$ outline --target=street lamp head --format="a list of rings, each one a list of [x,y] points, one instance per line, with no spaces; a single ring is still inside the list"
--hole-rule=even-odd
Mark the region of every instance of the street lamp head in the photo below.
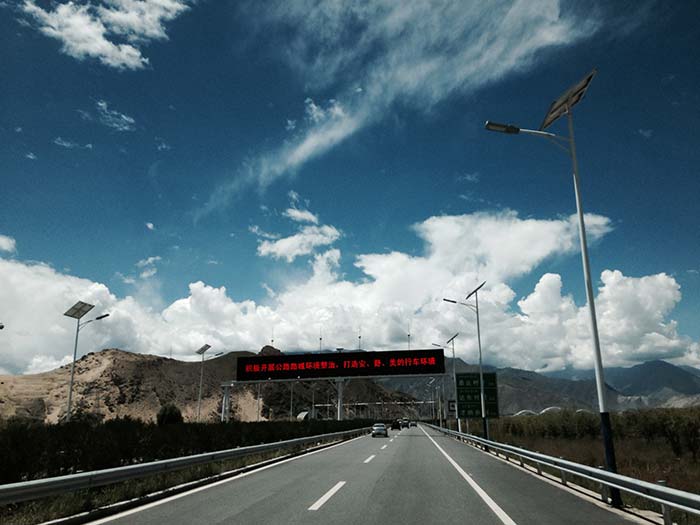
[[[206,344],[196,351],[197,354],[202,355],[208,350],[212,347],[211,346],[207,344]]]
[[[432,343],[433,346],[441,348],[444,348],[444,346],[440,344],[434,343]]]
[[[4,324],[0,323],[0,330],[4,329]]]
[[[64,313],[64,315],[79,320],[91,310],[95,306],[81,301],[78,301],[77,303]]]
[[[497,123],[490,121],[485,121],[485,129],[491,131],[509,134],[517,134],[520,132],[520,128],[516,126],[508,124],[503,124]]]
[[[446,345],[451,343],[452,342],[458,337],[459,333],[457,333],[453,336],[445,343]]]
[[[98,320],[101,320],[110,316],[110,314],[108,313],[101,315],[95,318],[96,322]]]
[[[457,301],[445,298],[443,298],[443,301],[450,303],[457,304]]]

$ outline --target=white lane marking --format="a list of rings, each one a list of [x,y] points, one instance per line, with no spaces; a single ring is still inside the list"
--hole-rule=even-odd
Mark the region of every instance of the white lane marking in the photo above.
[[[394,438],[392,438],[391,437],[390,442],[393,442],[394,440]]]
[[[388,445],[386,445],[386,444],[382,446],[381,449],[382,450],[386,449]]]
[[[517,525],[506,513],[461,467],[449,456],[421,426],[420,428],[422,431],[438,449],[458,472],[469,484],[472,488],[498,517],[504,525]]]
[[[311,506],[307,509],[313,511],[317,510],[323,505],[339,490],[347,483],[344,481],[340,481],[335,485],[320,498]]]
[[[88,523],[90,525],[100,525],[165,503],[220,485],[243,478],[274,467],[335,448],[365,437],[367,436],[359,436],[359,437],[344,441],[328,447],[301,455],[285,459],[278,462],[255,469],[230,478],[219,481],[178,494],[132,509]]]
[[[368,457],[364,462],[366,464],[373,460],[376,456],[376,455],[372,455]]]

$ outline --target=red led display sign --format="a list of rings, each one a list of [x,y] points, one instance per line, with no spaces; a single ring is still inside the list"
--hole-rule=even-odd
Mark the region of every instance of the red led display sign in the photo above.
[[[428,375],[445,373],[443,349],[369,352],[357,351],[352,352],[238,357],[236,381],[256,381],[294,379],[333,378],[365,376],[383,376],[424,374]]]

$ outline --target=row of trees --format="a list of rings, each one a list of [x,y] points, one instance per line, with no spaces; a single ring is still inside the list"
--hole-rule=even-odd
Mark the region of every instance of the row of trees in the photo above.
[[[29,420],[13,419],[0,422],[0,484],[68,474],[80,471],[88,471],[257,444],[352,429],[368,425],[368,421],[354,420],[346,421],[266,422],[254,423],[232,422],[224,424],[184,423],[177,407],[162,408],[158,418],[160,424],[145,422],[127,417],[100,422],[90,418],[77,416],[67,423],[51,425]]]
[[[700,454],[700,407],[680,409],[655,409],[632,411],[611,414],[614,435],[616,440],[623,440],[627,438],[640,438],[648,443],[661,442],[669,446],[675,456],[680,457],[686,452],[691,454],[692,461],[697,462]],[[508,441],[508,437],[537,437],[563,439],[595,438],[600,436],[600,418],[598,414],[582,412],[564,411],[534,416],[509,417],[491,421],[491,429],[494,438]]]

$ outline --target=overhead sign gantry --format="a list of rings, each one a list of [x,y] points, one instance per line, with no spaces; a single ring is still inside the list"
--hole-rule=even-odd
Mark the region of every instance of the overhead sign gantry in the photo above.
[[[357,351],[276,355],[262,355],[237,358],[237,369],[235,381],[222,384],[224,391],[221,415],[222,422],[227,420],[230,400],[230,388],[237,383],[261,383],[271,381],[298,381],[324,379],[335,380],[337,385],[338,411],[338,420],[342,419],[342,404],[343,386],[346,379],[353,378],[370,378],[400,376],[437,376],[445,373],[444,351],[440,349],[427,349],[392,351]]]
[[[281,380],[315,379],[409,375],[434,375],[443,374],[445,370],[443,349],[426,349],[424,350],[389,351],[354,351],[338,353],[275,355],[243,357],[238,357],[236,381],[243,382]]]

